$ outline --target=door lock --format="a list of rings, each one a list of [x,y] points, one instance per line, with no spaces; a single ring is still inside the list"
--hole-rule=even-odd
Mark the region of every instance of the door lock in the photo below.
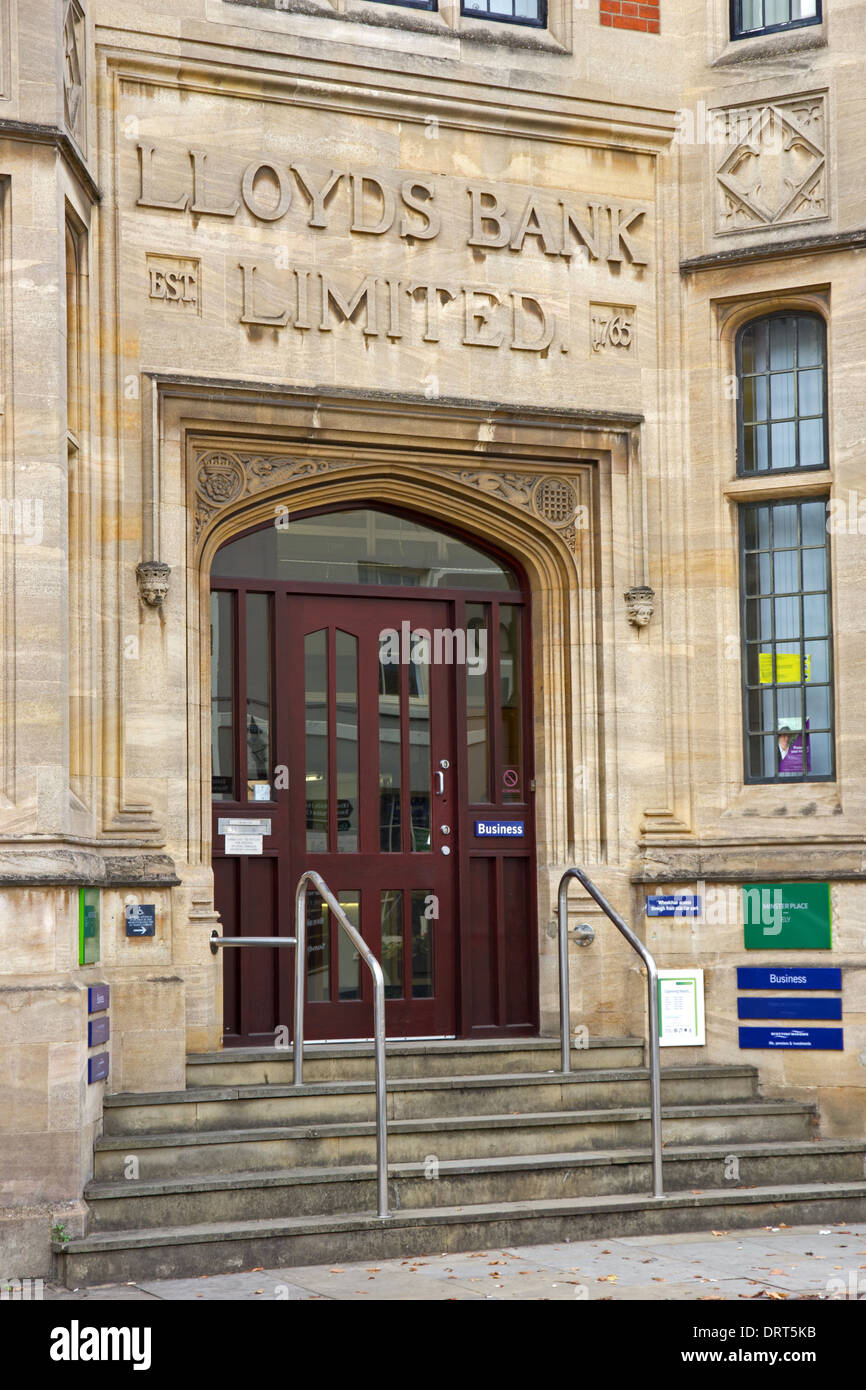
[[[450,846],[446,845],[441,847],[441,851],[440,851],[442,855],[449,856],[451,852]]]
[[[444,824],[440,826],[440,832],[444,835],[450,834],[451,829],[450,825]]]

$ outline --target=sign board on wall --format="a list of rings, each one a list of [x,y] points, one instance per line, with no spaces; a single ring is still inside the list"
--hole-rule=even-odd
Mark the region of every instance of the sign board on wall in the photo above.
[[[829,883],[760,883],[742,887],[745,949],[785,949],[818,950],[831,948],[831,908]]]
[[[155,933],[155,927],[156,909],[154,904],[127,904],[125,908],[126,937],[145,936],[153,937]]]
[[[660,1046],[702,1046],[706,1043],[703,969],[696,968],[682,970],[664,969],[658,971]]]
[[[95,964],[100,958],[100,911],[101,889],[94,887],[84,887],[79,889],[79,965]]]
[[[801,966],[776,966],[767,968],[753,967],[737,967],[737,985],[740,990],[795,989],[842,991],[841,968]]]
[[[699,896],[688,893],[676,893],[667,895],[649,895],[646,900],[646,916],[651,917],[679,917],[698,918],[701,914],[701,900]]]
[[[747,996],[738,998],[738,1019],[788,1019],[842,1021],[842,998],[821,998],[784,995],[780,997]]]
[[[843,1050],[843,1030],[828,1028],[795,1028],[740,1027],[739,1032],[739,1048],[744,1049],[800,1049],[823,1050]]]

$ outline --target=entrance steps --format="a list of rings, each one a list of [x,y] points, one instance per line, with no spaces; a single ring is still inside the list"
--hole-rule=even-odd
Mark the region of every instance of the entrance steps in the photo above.
[[[376,1214],[373,1044],[309,1047],[302,1090],[291,1088],[291,1049],[227,1051],[188,1058],[186,1091],[106,1096],[103,1135],[95,1144],[94,1178],[84,1190],[90,1216],[86,1236],[55,1246],[58,1276],[69,1286],[397,1256],[623,1235],[861,1219],[866,1216],[865,1141],[818,1138],[815,1110],[805,1103],[761,1098],[753,1066],[664,1066],[662,1073],[665,1198],[651,1198],[649,1079],[640,1038],[612,1038],[573,1051],[574,1073],[559,1073],[559,1045],[546,1039],[388,1044],[389,1187],[392,1215],[384,1222]]]

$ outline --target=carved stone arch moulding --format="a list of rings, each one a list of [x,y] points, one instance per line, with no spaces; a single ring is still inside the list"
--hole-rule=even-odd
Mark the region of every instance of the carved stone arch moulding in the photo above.
[[[236,506],[239,501],[273,489],[275,485],[356,467],[358,458],[311,459],[282,454],[207,447],[194,449],[193,474],[195,542],[198,546],[213,521],[225,510]],[[580,479],[541,473],[521,473],[437,467],[431,471],[454,478],[461,483],[527,512],[550,527],[572,552],[576,549],[580,532],[588,527],[589,507],[581,500],[582,488]]]

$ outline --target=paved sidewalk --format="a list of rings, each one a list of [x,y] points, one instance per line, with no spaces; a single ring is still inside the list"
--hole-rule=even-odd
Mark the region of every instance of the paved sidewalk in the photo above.
[[[866,1299],[866,1222],[852,1225],[759,1228],[754,1230],[586,1241],[343,1265],[254,1270],[234,1274],[101,1286],[73,1292],[51,1284],[45,1288],[46,1300],[289,1300],[446,1301],[479,1299],[506,1300],[673,1300],[678,1301],[772,1299]]]

